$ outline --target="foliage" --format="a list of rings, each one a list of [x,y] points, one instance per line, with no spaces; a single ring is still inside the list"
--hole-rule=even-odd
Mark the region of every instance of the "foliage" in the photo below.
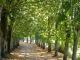
[[[14,23],[12,29],[13,27],[13,37],[16,38],[20,38],[32,35],[36,35],[37,40],[38,39],[41,39],[42,42],[44,42],[48,43],[47,39],[48,37],[48,32],[50,32],[50,42],[53,43],[55,43],[51,41],[57,40],[56,39],[56,35],[59,41],[59,45],[61,45],[61,48],[64,48],[63,43],[65,42],[66,38],[66,32],[65,32],[67,28],[64,27],[66,21],[68,27],[71,31],[70,34],[71,32],[70,41],[70,46],[74,45],[73,44],[73,38],[74,40],[73,34],[74,30],[73,28],[77,26],[79,24],[80,20],[80,13],[78,12],[78,8],[80,8],[80,4],[77,1],[79,0],[63,0],[65,1],[61,0],[57,0],[59,1],[53,0],[55,1],[51,0],[2,0],[2,2],[0,2],[0,6],[4,7],[7,10],[8,20],[10,23],[10,18],[9,18],[10,16],[15,18],[11,19],[11,21],[14,20]],[[57,30],[56,28],[55,25],[56,27],[56,23],[58,27],[57,26]],[[48,19],[49,21],[49,27],[48,24]]]

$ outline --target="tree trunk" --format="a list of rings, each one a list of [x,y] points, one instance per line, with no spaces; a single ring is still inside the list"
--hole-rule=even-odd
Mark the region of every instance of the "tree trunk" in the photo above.
[[[73,43],[73,54],[72,54],[72,60],[76,60],[77,46],[78,45],[78,34],[80,30],[80,21],[77,21],[78,23],[77,27],[76,27],[73,25],[74,28],[74,43]],[[76,7],[77,10],[75,11],[75,15],[74,15],[75,17],[79,15],[79,12],[80,12],[80,7]],[[77,0],[77,3],[79,3],[80,2],[80,0]],[[73,22],[75,22],[74,20]],[[78,20],[80,20],[78,19]],[[73,10],[73,9],[72,9]],[[73,11],[72,11],[73,12]],[[76,30],[75,30],[76,29]]]
[[[12,26],[8,26],[9,28],[8,27],[8,32],[7,37],[8,35],[7,39],[8,43],[8,48],[7,52],[10,53],[11,49],[10,50],[11,44],[11,40],[12,30]]]
[[[68,50],[69,46],[69,42],[70,34],[70,29],[67,27],[67,23],[65,21],[65,27],[66,31],[65,29],[66,35],[66,39],[65,43],[64,52],[63,60],[67,60]]]
[[[64,53],[63,60],[67,60],[68,50],[68,48],[69,44],[68,46],[69,42],[67,41],[65,41],[65,46]]]
[[[2,47],[1,54],[2,57],[6,57],[7,47],[7,25],[8,21],[7,23],[7,18],[6,14],[7,12],[5,8],[2,8],[1,21],[1,29],[3,34],[2,39],[3,39],[1,43],[2,43]]]
[[[55,43],[55,56],[58,56],[58,40],[56,38]]]
[[[41,41],[39,39],[38,41],[38,45],[40,48],[41,44]]]
[[[51,52],[51,43],[49,41],[48,46],[48,52]]]
[[[56,31],[56,35],[55,46],[55,56],[58,56],[58,41],[57,34],[57,30],[58,26],[56,22],[55,27]]]
[[[39,47],[43,48],[43,42],[41,40],[41,46]]]
[[[1,22],[0,25],[0,60],[1,60],[1,45],[2,35],[1,26]]]
[[[27,44],[28,42],[28,36],[27,38]]]
[[[48,33],[48,52],[51,52],[51,47],[50,36],[50,30]]]
[[[48,52],[51,52],[51,47],[50,36],[50,20],[48,18]]]
[[[74,33],[74,40],[73,49],[72,60],[76,60],[76,54],[77,50],[78,38],[78,32]]]
[[[1,25],[1,17],[2,7],[0,7],[0,60],[1,60],[1,44],[2,36]]]
[[[50,39],[50,35],[48,35],[48,52],[51,52],[51,44]]]
[[[32,42],[31,33],[30,36],[30,45]]]
[[[43,42],[43,47],[41,48],[45,49],[45,42]]]

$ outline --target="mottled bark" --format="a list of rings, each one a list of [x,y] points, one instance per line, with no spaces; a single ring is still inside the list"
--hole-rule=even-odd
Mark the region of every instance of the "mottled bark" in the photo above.
[[[0,60],[1,60],[1,44],[2,36],[1,25],[1,17],[2,7],[0,7]]]
[[[7,20],[7,16],[6,13],[7,15],[7,10],[4,8],[2,8],[1,19],[1,29],[3,34],[1,44],[2,42],[2,49],[1,47],[2,51],[1,49],[1,55],[2,57],[6,57],[7,47],[7,22],[8,24]]]
[[[28,42],[28,36],[27,38],[27,44]]]
[[[69,44],[70,32],[70,28],[67,27],[67,23],[65,21],[65,26],[66,38],[64,50],[64,53],[63,60],[67,60],[68,52]]]
[[[48,52],[51,52],[51,47],[50,36],[50,20],[48,18]]]
[[[68,49],[69,43],[68,41],[65,41],[65,46],[64,53],[63,60],[67,60],[68,53]]]
[[[38,45],[40,48],[41,44],[41,41],[39,39],[38,41]]]
[[[58,56],[58,40],[56,38],[55,43],[55,55],[53,56]]]
[[[55,46],[55,55],[53,56],[58,56],[58,41],[57,34],[57,30],[58,26],[56,22],[55,27],[56,31],[56,35]]]
[[[10,26],[8,26],[8,30],[7,37],[8,45],[7,43],[8,48],[7,52],[10,53],[10,49],[11,43],[11,39],[12,27]]]
[[[52,43],[48,42],[48,52],[51,52],[51,44]]]
[[[43,48],[43,42],[41,40],[41,46],[39,47]]]
[[[42,48],[45,49],[45,42],[43,42],[43,44]]]
[[[78,38],[78,32],[75,32],[74,35],[74,40],[73,49],[72,60],[76,60],[76,56],[77,50]]]
[[[31,33],[30,36],[30,45],[32,42]]]

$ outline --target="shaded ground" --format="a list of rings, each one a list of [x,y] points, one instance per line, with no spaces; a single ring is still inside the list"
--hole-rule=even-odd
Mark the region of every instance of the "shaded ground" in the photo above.
[[[44,50],[39,47],[38,46],[34,44],[30,44],[25,42],[20,42],[20,46],[17,48],[12,52],[10,53],[12,54],[8,54],[8,58],[10,59],[1,59],[4,60],[62,60],[62,54],[59,53],[59,57],[52,57],[54,52],[49,53],[48,54],[46,49]]]

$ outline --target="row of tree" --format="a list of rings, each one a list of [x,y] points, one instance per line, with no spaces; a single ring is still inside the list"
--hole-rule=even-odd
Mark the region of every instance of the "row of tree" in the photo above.
[[[45,43],[49,44],[48,45],[48,52],[51,52],[53,46],[55,50],[55,56],[58,56],[58,51],[63,52],[64,54],[63,60],[67,60],[68,53],[68,49],[72,47],[70,46],[73,46],[73,49],[72,60],[76,60],[77,45],[79,45],[78,43],[78,39],[80,39],[79,37],[78,37],[80,33],[79,34],[80,26],[80,22],[79,18],[80,14],[79,12],[80,8],[79,2],[80,3],[78,0],[57,0],[59,1],[55,0],[54,1],[52,0],[26,0],[28,1],[20,0],[22,1],[16,0],[5,0],[0,2],[0,14],[1,18],[0,23],[0,40],[1,46],[0,44],[1,51],[1,55],[2,57],[6,57],[6,53],[10,53],[10,51],[14,49],[14,47],[18,45],[19,41],[17,39],[21,38],[25,36],[25,37],[31,36],[29,37],[35,36],[35,38],[36,44],[40,46],[44,49],[45,47]]]

